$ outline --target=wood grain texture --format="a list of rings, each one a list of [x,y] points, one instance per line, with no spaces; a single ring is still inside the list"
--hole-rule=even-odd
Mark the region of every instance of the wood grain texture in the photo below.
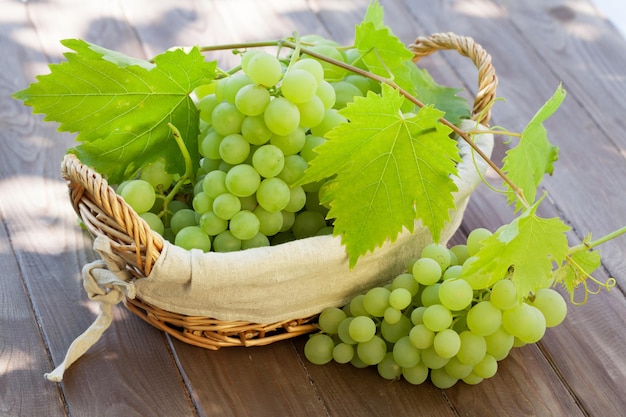
[[[616,101],[626,85],[623,78],[595,76],[619,71],[624,49],[615,45],[624,41],[620,38],[610,39],[610,29],[605,21],[587,14],[582,17],[561,5],[543,3],[536,9],[521,8],[517,2],[505,2],[506,6],[490,3],[496,20],[478,16],[468,17],[475,2],[450,2],[434,15],[446,17],[428,23],[434,26],[446,24],[474,37],[492,54],[500,79],[499,94],[508,101],[494,110],[495,123],[507,126],[522,122],[519,115],[533,116],[531,104],[552,93],[549,84],[556,85],[563,79],[569,93],[565,103],[548,125],[551,138],[561,149],[554,176],[546,179],[544,187],[549,194],[542,215],[549,217],[559,214],[573,226],[572,242],[577,243],[590,230],[607,232],[621,226],[626,215],[622,180],[626,166],[622,149],[626,147],[621,136],[607,131],[604,123],[591,115],[590,106],[596,114],[612,114],[611,109],[620,107]],[[595,296],[584,307],[572,308],[565,324],[550,330],[540,345],[570,386],[573,394],[590,414],[597,415],[599,407],[618,414],[625,406],[620,386],[624,386],[624,341],[616,342],[626,327],[621,313],[626,303],[622,292],[616,290]],[[495,201],[489,191],[482,189],[473,196],[470,211],[463,221],[467,228],[485,226],[494,230],[512,217],[503,203]],[[582,20],[604,36],[614,52],[617,68],[606,57],[608,52],[599,53],[605,46],[601,38],[592,46],[590,41],[567,33],[577,19]],[[621,276],[624,256],[623,245],[616,241],[600,247],[610,275]],[[530,58],[519,62],[508,59],[511,44],[518,45],[518,54]],[[587,81],[590,77],[590,87],[603,92],[603,100],[590,100]],[[520,31],[501,31],[502,25],[520,26]],[[607,280],[607,273],[602,270],[596,273],[599,280]],[[568,26],[564,27],[562,14],[568,13]],[[551,42],[542,42],[537,34],[542,34]],[[489,36],[499,28],[501,34],[497,37]],[[462,75],[469,82],[474,74]],[[593,13],[592,9],[582,6],[584,12]],[[608,387],[599,393],[596,386]]]
[[[310,381],[301,364],[301,360],[290,342],[280,343],[268,346],[244,349],[228,348],[212,351],[201,349],[175,341],[173,345],[188,384],[194,388],[194,400],[202,415],[211,416],[265,416],[270,417],[279,415],[292,416],[322,416],[326,414],[325,406],[318,397],[315,386]]]
[[[66,148],[72,144],[70,135],[56,133],[52,124],[46,125],[30,114],[30,110],[13,100],[2,100],[2,107],[15,108],[15,116],[4,120],[0,135],[2,149],[0,167],[1,190],[0,211],[8,236],[6,250],[14,256],[20,272],[14,279],[21,279],[34,308],[32,325],[40,325],[44,341],[54,364],[60,363],[70,342],[91,324],[97,312],[97,305],[88,301],[81,284],[80,271],[83,265],[95,258],[91,248],[91,239],[78,228],[76,216],[68,205],[66,186],[59,176],[60,162]],[[168,415],[190,416],[192,408],[185,388],[162,335],[121,308],[116,311],[111,330],[84,357],[87,367],[70,369],[67,381],[60,385],[50,384],[43,389],[37,389],[43,380],[43,373],[52,370],[53,364],[33,366],[28,375],[41,381],[30,386],[20,386],[19,402],[24,406],[32,404],[33,409],[24,411],[23,415],[44,415],[49,412],[36,412],[43,399],[49,399],[51,415],[55,402],[72,415],[155,415],[164,412]],[[21,58],[4,67],[12,71],[11,92],[24,88],[36,73],[45,73],[49,57],[56,55],[52,48],[42,47],[38,40],[54,41],[66,36],[83,37],[83,32],[67,33],[71,26],[67,22],[77,21],[86,22],[99,19],[100,13],[92,7],[78,7],[74,4],[59,4],[59,9],[49,10],[47,4],[13,3],[11,16],[23,16],[24,20],[19,38],[10,33],[9,42],[3,44],[5,56],[13,56],[13,50]],[[156,381],[168,395],[151,398],[151,384]],[[103,26],[102,34],[110,39],[117,30],[113,28],[110,34]],[[98,41],[97,32],[92,32],[89,40]],[[50,399],[51,392],[56,394],[56,400]],[[54,14],[61,11],[63,19]]]
[[[0,210],[0,397],[0,415],[62,415],[273,416],[277,415],[332,416],[426,415],[431,416],[618,416],[626,407],[623,389],[626,384],[626,302],[624,297],[626,269],[623,240],[612,242],[601,248],[606,260],[596,277],[616,276],[621,287],[595,296],[583,307],[571,307],[566,323],[548,331],[541,343],[517,349],[503,362],[496,376],[475,387],[461,384],[443,392],[429,383],[414,387],[403,381],[383,381],[373,368],[363,370],[336,364],[315,367],[303,358],[305,337],[258,348],[209,351],[174,341],[121,308],[115,309],[113,325],[90,351],[67,372],[65,382],[57,385],[44,381],[41,375],[61,360],[69,343],[91,323],[98,308],[85,297],[81,284],[80,267],[95,258],[89,237],[79,230],[58,171],[61,157],[73,142],[72,135],[60,133],[8,96],[47,71],[46,64],[62,60],[61,38],[80,38],[144,59],[175,45],[227,43],[281,38],[296,30],[301,34],[316,33],[348,44],[367,6],[368,0],[267,0],[148,2],[144,0],[103,2],[66,0],[22,2],[4,0],[0,20]],[[543,216],[561,215],[572,228],[570,241],[577,244],[590,229],[598,235],[619,227],[626,217],[622,179],[626,173],[623,104],[625,89],[626,42],[587,0],[575,1],[450,0],[437,2],[382,0],[387,22],[404,43],[410,43],[415,37],[446,30],[473,37],[491,53],[500,80],[499,95],[507,100],[494,106],[494,123],[520,130],[561,81],[569,92],[565,103],[548,125],[552,140],[562,148],[554,177],[547,178],[544,187],[549,194],[540,211]],[[507,204],[482,185],[472,198],[461,229],[452,242],[459,243],[474,226],[495,229],[514,216]],[[453,52],[441,52],[420,61],[440,83],[465,87],[468,99],[476,88],[476,71],[468,60]],[[226,69],[236,64],[238,58],[227,51],[210,54]],[[493,159],[500,160],[509,146],[499,142]]]
[[[0,210],[0,270],[2,274],[0,281],[0,368],[0,397],[4,399],[0,403],[0,415],[6,416],[35,415],[64,416],[65,414],[61,393],[58,387],[48,383],[42,377],[43,373],[48,371],[52,365],[38,326],[32,306],[22,282],[20,269],[9,244],[9,239],[3,217]]]

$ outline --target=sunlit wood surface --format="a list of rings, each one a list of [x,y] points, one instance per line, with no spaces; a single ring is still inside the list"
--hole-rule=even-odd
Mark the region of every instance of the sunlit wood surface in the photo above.
[[[154,329],[121,307],[116,309],[113,325],[87,354],[68,370],[63,384],[48,383],[42,376],[62,360],[68,346],[94,319],[98,307],[84,296],[80,274],[81,267],[95,258],[89,237],[79,228],[59,172],[61,157],[73,143],[73,135],[56,132],[56,125],[45,122],[9,95],[28,86],[66,51],[58,40],[78,37],[137,57],[150,57],[173,45],[210,44],[278,38],[293,32],[317,33],[347,44],[367,5],[367,0],[159,1],[0,0],[0,416],[546,416],[588,416],[609,417],[626,416],[626,237],[601,246],[604,262],[595,275],[600,281],[615,276],[619,286],[591,297],[585,306],[572,308],[564,324],[548,331],[541,343],[517,349],[500,364],[499,374],[475,387],[461,383],[443,392],[429,383],[414,387],[403,381],[387,382],[371,370],[339,365],[313,366],[302,357],[304,338],[257,348],[232,348],[210,351],[183,344]],[[506,100],[494,106],[493,124],[520,130],[561,82],[569,93],[563,106],[547,124],[553,142],[561,148],[555,174],[545,181],[546,200],[540,208],[543,216],[560,215],[572,227],[571,242],[576,244],[591,231],[598,237],[626,224],[626,40],[588,0],[460,0],[456,1],[384,0],[387,22],[404,42],[410,43],[416,36],[448,31],[472,37],[490,52],[500,80],[498,95]],[[456,241],[475,226],[496,228],[513,215],[503,200],[483,187],[473,197]],[[476,71],[467,60],[447,51],[423,61],[438,82],[467,88],[468,98],[475,91]],[[234,58],[224,53],[214,55],[227,68]],[[507,145],[499,144],[495,156],[502,157]]]

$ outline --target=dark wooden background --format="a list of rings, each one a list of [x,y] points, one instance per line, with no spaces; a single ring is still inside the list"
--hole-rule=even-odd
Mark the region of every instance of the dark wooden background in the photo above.
[[[150,57],[173,45],[210,44],[278,38],[297,30],[302,34],[317,33],[347,44],[367,5],[367,0],[91,1],[65,0],[36,1],[0,0],[0,414],[4,416],[257,416],[617,416],[626,415],[626,237],[602,245],[603,265],[594,275],[602,281],[613,275],[619,284],[610,292],[602,291],[582,307],[572,307],[565,323],[549,331],[541,343],[517,349],[501,364],[497,376],[477,386],[458,385],[444,392],[427,383],[420,386],[382,380],[373,369],[362,370],[340,365],[313,366],[302,358],[303,338],[259,348],[236,348],[208,351],[174,341],[120,307],[115,310],[115,321],[99,342],[67,372],[63,384],[48,383],[42,376],[62,360],[68,345],[94,320],[98,306],[87,300],[81,285],[80,268],[95,258],[90,240],[78,226],[59,173],[61,157],[73,142],[73,135],[61,133],[9,96],[47,71],[47,65],[62,60],[61,38],[80,38],[138,57]],[[547,124],[551,140],[561,148],[555,174],[544,182],[548,195],[540,210],[544,216],[560,215],[572,227],[571,244],[577,243],[591,231],[598,237],[626,224],[625,184],[626,178],[626,41],[589,0],[459,0],[455,1],[383,0],[387,22],[404,42],[409,43],[418,35],[449,31],[473,37],[491,53],[500,81],[498,95],[506,100],[494,107],[493,123],[519,131],[561,82],[569,93],[563,106]],[[474,227],[496,228],[512,216],[509,207],[482,186],[472,199],[456,242]],[[466,87],[470,98],[476,87],[476,72],[468,60],[446,51],[423,61],[436,79],[445,84]],[[233,58],[224,53],[215,55],[226,68]],[[498,145],[496,155],[501,157],[507,145]]]

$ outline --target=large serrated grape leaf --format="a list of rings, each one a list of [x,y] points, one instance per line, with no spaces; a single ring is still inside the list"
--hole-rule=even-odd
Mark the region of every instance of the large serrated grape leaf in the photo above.
[[[475,261],[471,262],[465,267],[461,278],[468,280],[476,288],[486,288],[511,273],[519,296],[524,297],[540,288],[545,287],[545,283],[550,279],[554,262],[560,264],[565,258],[569,248],[565,233],[570,229],[559,218],[544,219],[537,216],[536,211],[539,201],[533,206],[524,212],[510,223],[502,227],[499,232],[485,239]]]
[[[214,78],[216,63],[206,62],[196,47],[188,52],[178,49],[166,52],[156,56],[153,63],[137,59],[76,39],[68,39],[61,43],[74,51],[65,54],[67,61],[57,64],[50,65],[51,73],[37,77],[38,82],[13,95],[33,108],[33,113],[44,113],[46,121],[60,122],[59,131],[78,132],[76,140],[83,143],[69,151],[77,154],[81,161],[107,177],[113,183],[118,182],[134,173],[143,165],[165,154],[170,172],[184,173],[184,163],[181,153],[168,128],[168,123],[172,123],[180,130],[192,159],[197,161],[198,114],[190,95],[194,88]]]
[[[558,148],[550,143],[547,138],[547,133],[543,123],[558,109],[565,97],[566,92],[560,85],[553,95],[541,108],[532,119],[521,134],[521,138],[517,146],[507,151],[503,161],[503,170],[512,181],[521,189],[525,199],[530,205],[535,202],[537,188],[543,178],[544,174],[552,174],[555,162],[558,158]],[[506,186],[509,190],[508,198],[509,204],[516,202],[515,211],[521,210],[523,203],[517,200],[513,191],[507,183]]]
[[[469,118],[470,110],[467,101],[456,94],[461,90],[442,86],[436,83],[428,73],[427,69],[418,69],[412,60],[413,54],[400,40],[384,22],[383,8],[376,0],[369,5],[363,22],[356,27],[355,36],[355,47],[359,52],[364,63],[371,72],[394,81],[398,85],[423,103],[432,105],[438,109],[444,111],[444,117],[453,124],[457,124],[461,118]],[[406,101],[402,107],[403,111],[412,111],[415,107],[413,103]]]
[[[299,183],[316,181],[336,175],[324,192],[323,201],[331,203],[328,218],[335,218],[334,226],[335,234],[340,234],[350,259],[350,265],[354,266],[359,257],[381,245],[388,239],[394,241],[403,227],[413,232],[416,217],[428,228],[436,242],[439,238],[441,230],[449,218],[449,210],[455,207],[452,193],[458,189],[450,175],[456,174],[456,163],[460,160],[456,142],[449,137],[450,129],[439,121],[443,112],[431,107],[425,107],[412,117],[405,119],[399,111],[404,98],[390,86],[382,85],[382,97],[371,92],[365,97],[359,97],[339,113],[350,120],[327,133],[327,141],[315,149],[318,154]]]

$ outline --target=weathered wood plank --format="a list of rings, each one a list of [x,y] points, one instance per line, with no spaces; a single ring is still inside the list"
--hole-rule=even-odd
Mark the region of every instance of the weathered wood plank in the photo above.
[[[188,345],[175,340],[173,344],[186,380],[194,389],[194,400],[203,415],[220,417],[227,416],[321,416],[327,414],[325,406],[320,400],[313,385],[304,371],[291,343],[287,341],[267,346],[248,348],[225,348],[218,351],[211,351]]]
[[[0,327],[2,331],[0,338],[0,396],[4,399],[0,404],[0,415],[40,415],[61,416],[65,415],[63,398],[58,387],[45,381],[42,376],[52,366],[38,327],[25,289],[21,280],[21,274],[13,252],[0,209],[0,268],[2,275],[0,282]]]
[[[0,174],[3,197],[0,201],[0,209],[14,256],[23,281],[38,321],[33,320],[31,326],[41,325],[44,341],[55,365],[61,361],[70,342],[91,324],[98,307],[86,299],[80,279],[81,266],[94,259],[90,239],[79,229],[59,172],[61,157],[72,143],[71,136],[55,132],[56,126],[41,123],[41,119],[32,116],[29,109],[14,100],[3,100],[2,107],[10,110],[2,120],[0,136]],[[21,386],[18,398],[23,406],[22,415],[49,414],[37,411],[42,399],[51,399],[50,392],[57,393],[65,402],[56,412],[78,415],[147,415],[194,415],[193,408],[162,334],[150,328],[120,307],[115,313],[113,326],[84,358],[67,372],[68,379],[60,386],[49,382],[41,391]],[[37,74],[46,73],[45,63],[58,58],[54,45],[62,37],[79,37],[98,42],[100,36],[119,41],[108,46],[121,45],[127,32],[118,30],[123,19],[100,19],[110,13],[91,8],[96,2],[79,7],[74,3],[12,3],[10,16],[15,19],[14,32],[7,36],[8,42],[2,42],[2,57],[20,57],[3,67],[11,73],[7,94],[27,86]],[[30,376],[43,381],[42,364],[34,364]],[[71,26],[66,22],[82,22],[84,27]]]
[[[209,2],[188,1],[175,3],[155,3],[148,8],[140,2],[127,2],[122,5],[129,20],[134,26],[150,57],[176,45],[215,45],[279,39],[290,35],[295,30],[305,33],[320,33],[326,35],[318,20],[313,19],[305,1],[274,0],[261,3],[250,0],[241,0],[236,2],[213,1]],[[228,51],[207,52],[208,59],[217,59],[221,68],[229,69],[237,65],[239,58]]]
[[[575,244],[589,230],[604,232],[619,227],[625,216],[620,194],[608,190],[618,190],[625,166],[622,153],[623,143],[616,147],[615,140],[589,114],[589,100],[578,98],[590,93],[579,93],[586,78],[594,76],[593,72],[572,71],[572,67],[585,67],[600,60],[583,54],[593,46],[571,45],[582,41],[570,36],[566,37],[557,19],[552,19],[552,26],[546,27],[546,11],[542,3],[534,7],[525,3],[517,12],[494,3],[481,2],[482,14],[468,2],[452,2],[444,5],[433,15],[440,18],[433,21],[424,19],[424,24],[436,30],[453,30],[475,37],[492,55],[501,80],[499,91],[508,101],[495,111],[495,123],[510,126],[520,125],[529,118],[563,76],[571,77],[565,87],[571,92],[563,107],[548,125],[554,142],[562,147],[561,160],[557,163],[555,176],[545,181],[551,200],[545,203],[543,215],[559,214],[572,223],[578,236],[572,238]],[[584,307],[572,308],[565,323],[557,329],[552,329],[540,345],[544,353],[559,371],[577,399],[588,413],[594,415],[617,414],[624,406],[624,398],[618,393],[624,384],[623,358],[624,354],[623,321],[624,297],[617,291],[596,296]],[[474,197],[464,223],[467,227],[486,226],[494,229],[512,216],[501,202],[494,202],[490,192],[479,191]],[[602,248],[608,263],[612,263],[611,273],[620,275],[623,250],[618,241]],[[597,113],[603,111],[617,119],[618,104],[605,105],[603,101],[596,101]],[[621,58],[617,58],[615,67],[609,67],[613,61],[602,61],[602,74],[618,73]],[[612,84],[617,98],[623,89],[623,80],[607,77],[603,82]],[[594,155],[593,173],[583,169],[583,155]],[[541,42],[540,39],[567,39],[567,45],[560,44],[557,52],[553,42]],[[524,25],[519,31],[502,31],[502,25]],[[469,82],[474,75],[460,68],[459,73]],[[614,47],[612,54],[622,56],[624,48]],[[598,278],[605,281],[606,275],[600,270]],[[603,31],[600,20],[593,22]],[[607,362],[616,371],[607,371]],[[598,394],[597,386],[606,387]],[[519,56],[528,56],[528,60],[520,60]],[[533,26],[535,19],[543,23]],[[456,57],[450,57],[450,62],[456,62]],[[527,16],[517,16],[523,11]],[[491,213],[485,217],[479,213]]]

